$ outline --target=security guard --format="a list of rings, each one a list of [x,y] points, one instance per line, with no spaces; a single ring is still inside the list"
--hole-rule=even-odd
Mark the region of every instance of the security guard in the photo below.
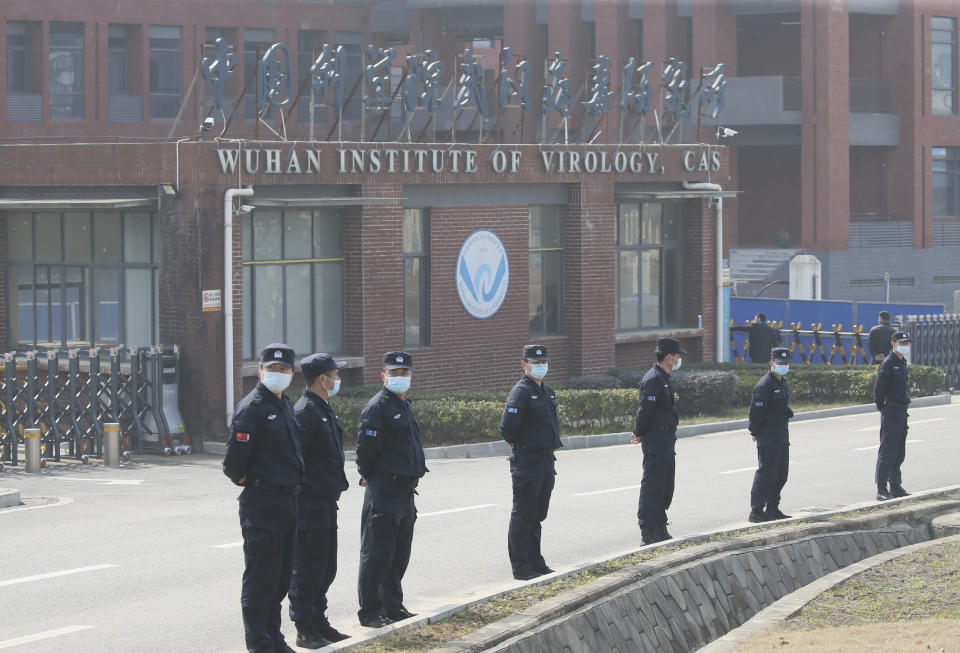
[[[898,330],[891,338],[892,352],[882,361],[874,387],[876,407],[881,413],[880,444],[876,467],[877,500],[885,500],[909,495],[901,485],[901,466],[905,457],[905,444],[908,428],[907,421],[909,404],[907,362],[906,357],[910,351],[910,335]]]
[[[642,378],[640,386],[640,403],[632,436],[633,443],[641,443],[643,454],[643,473],[639,498],[638,517],[643,544],[649,544],[673,538],[666,529],[667,521],[666,512],[672,502],[675,478],[675,449],[678,415],[675,406],[675,396],[670,384],[670,373],[681,366],[682,358],[687,352],[681,349],[677,340],[668,338],[658,338],[655,353],[657,363]]]
[[[868,340],[868,348],[870,352],[872,361],[876,363],[881,363],[891,351],[891,339],[896,330],[890,323],[890,314],[886,311],[880,311],[878,315],[878,324],[872,327],[869,333]]]
[[[758,362],[762,363],[770,360],[771,352],[772,348],[780,343],[780,336],[779,331],[768,325],[765,313],[760,312],[756,315],[754,323],[748,328],[749,355],[752,362]]]
[[[290,586],[297,517],[297,497],[303,481],[304,465],[297,436],[297,424],[292,406],[283,393],[291,382],[294,364],[294,351],[286,344],[270,344],[263,349],[258,367],[259,383],[236,407],[222,470],[235,484],[244,488],[239,497],[239,514],[244,542],[245,569],[243,577],[241,602],[247,648],[250,653],[285,653],[294,651],[286,643],[280,629],[281,603]]]
[[[293,572],[290,593],[290,618],[297,624],[297,647],[318,648],[350,637],[333,628],[326,617],[327,592],[337,573],[337,500],[349,486],[344,471],[343,431],[336,413],[327,401],[340,390],[339,369],[347,364],[335,361],[331,354],[317,353],[301,359],[300,367],[307,389],[293,408],[299,424],[299,436],[305,464],[305,484],[298,499],[299,511]]]
[[[508,550],[514,578],[527,580],[553,572],[547,565],[541,553],[541,524],[546,517],[555,480],[555,450],[561,447],[555,392],[542,381],[548,370],[547,350],[544,346],[531,344],[523,347],[521,364],[524,374],[509,393],[499,429],[501,437],[506,440],[513,450],[509,458],[513,493],[513,500],[508,536]]]
[[[409,562],[416,514],[414,497],[419,480],[427,471],[418,422],[406,394],[411,384],[413,366],[412,357],[408,352],[394,351],[384,355],[381,378],[385,386],[366,405],[361,414],[356,451],[357,465],[365,491],[362,512],[360,561],[358,589],[360,607],[358,614],[361,625],[379,627],[414,616],[404,607],[401,581]]]
[[[770,370],[756,384],[752,394],[748,430],[757,446],[759,462],[751,490],[751,510],[748,517],[749,522],[764,522],[791,517],[780,511],[781,491],[787,481],[789,465],[789,445],[788,420],[793,417],[793,411],[789,407],[789,389],[784,377],[789,371],[791,352],[788,348],[774,348],[771,353]]]

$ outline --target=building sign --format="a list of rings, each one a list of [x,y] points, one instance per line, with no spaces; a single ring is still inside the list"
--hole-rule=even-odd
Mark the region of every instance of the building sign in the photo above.
[[[202,290],[202,311],[218,311],[222,309],[222,297],[220,288],[213,290]]]
[[[480,319],[489,318],[499,310],[506,296],[509,279],[509,265],[506,251],[499,237],[493,232],[486,230],[478,230],[471,234],[465,241],[459,253],[456,266],[456,279],[458,295],[466,311],[473,317]]]

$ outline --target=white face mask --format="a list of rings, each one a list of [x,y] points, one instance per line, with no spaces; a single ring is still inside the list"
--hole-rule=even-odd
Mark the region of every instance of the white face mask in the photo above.
[[[289,385],[293,375],[289,373],[268,371],[264,370],[262,376],[261,381],[268,390],[274,393],[282,393]]]
[[[673,366],[673,370],[675,370],[680,369],[680,368],[682,364],[682,358],[677,358],[676,361],[675,365]]]
[[[334,382],[333,388],[327,390],[328,394],[328,397],[332,397],[336,395],[339,391],[341,383],[341,379],[337,379],[332,381]]]

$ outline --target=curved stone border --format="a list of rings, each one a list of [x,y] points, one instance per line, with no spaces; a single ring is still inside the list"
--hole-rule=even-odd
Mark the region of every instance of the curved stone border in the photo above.
[[[728,653],[758,634],[777,625],[796,614],[823,593],[851,578],[890,560],[935,546],[943,544],[960,543],[960,534],[944,538],[934,539],[881,553],[831,573],[780,599],[758,613],[747,622],[706,646],[699,649],[699,653]]]
[[[20,495],[20,490],[5,488],[0,488],[0,509],[9,507],[18,506],[21,504]]]

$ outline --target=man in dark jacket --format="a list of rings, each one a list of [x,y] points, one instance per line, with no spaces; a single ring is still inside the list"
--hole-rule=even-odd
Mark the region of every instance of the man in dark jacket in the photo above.
[[[748,329],[749,355],[752,362],[761,362],[765,363],[769,362],[772,348],[780,343],[779,331],[773,328],[767,324],[766,315],[761,312],[756,315],[754,323]]]
[[[562,446],[560,439],[556,397],[554,391],[542,381],[548,370],[548,358],[546,348],[542,345],[531,344],[523,347],[521,363],[523,375],[509,393],[499,429],[500,435],[513,449],[509,458],[513,493],[513,499],[508,537],[508,550],[514,578],[528,580],[551,572],[541,553],[541,524],[546,518],[555,481],[555,451]]]
[[[891,352],[891,339],[896,329],[890,325],[890,314],[886,311],[881,311],[878,315],[878,324],[871,328],[868,338],[868,348],[873,362],[878,363],[882,362],[887,355]]]
[[[875,401],[877,408],[881,413],[880,444],[877,460],[875,478],[877,486],[877,500],[885,500],[909,495],[902,486],[901,473],[901,466],[905,458],[905,444],[908,428],[907,422],[910,399],[908,389],[907,357],[910,351],[910,335],[899,330],[891,336],[891,351],[883,361],[880,366],[875,384]]]
[[[788,373],[791,356],[790,350],[786,348],[776,348],[771,351],[770,371],[760,379],[753,390],[748,429],[758,449],[758,466],[751,492],[751,510],[748,518],[750,522],[760,522],[790,518],[779,510],[781,492],[787,480],[789,466],[789,445],[788,420],[793,417],[793,411],[789,407],[789,390],[784,376]]]
[[[414,497],[419,480],[427,472],[418,423],[410,402],[406,397],[412,378],[412,356],[406,352],[393,351],[385,354],[381,376],[384,386],[366,405],[361,414],[356,451],[357,465],[365,491],[362,512],[360,564],[358,586],[360,608],[358,614],[361,625],[371,627],[380,627],[415,616],[404,607],[401,581],[409,562],[416,514]]]
[[[643,454],[643,470],[638,509],[638,519],[643,544],[650,544],[672,538],[666,527],[668,522],[666,512],[672,502],[675,478],[675,449],[678,415],[675,406],[675,396],[670,384],[670,372],[679,368],[686,353],[675,339],[658,338],[655,354],[657,363],[642,378],[640,386],[640,403],[632,436],[632,443],[641,443]]]
[[[327,592],[337,574],[337,515],[339,495],[349,486],[344,471],[343,431],[336,413],[327,401],[338,393],[340,386],[339,369],[347,365],[324,353],[316,353],[302,359],[300,366],[307,388],[293,408],[299,424],[299,437],[305,464],[305,483],[299,498],[296,546],[290,595],[290,616],[298,630],[297,647],[318,648],[349,638],[332,627],[325,615],[327,607]]]
[[[242,584],[241,603],[247,649],[251,653],[293,653],[281,633],[281,603],[290,586],[297,517],[297,497],[303,481],[304,467],[297,435],[297,424],[293,409],[284,393],[292,378],[295,353],[288,345],[277,343],[264,347],[258,369],[259,383],[236,407],[230,429],[231,433],[223,463],[223,472],[235,484],[244,488],[239,497],[239,514],[244,544],[245,567]]]

